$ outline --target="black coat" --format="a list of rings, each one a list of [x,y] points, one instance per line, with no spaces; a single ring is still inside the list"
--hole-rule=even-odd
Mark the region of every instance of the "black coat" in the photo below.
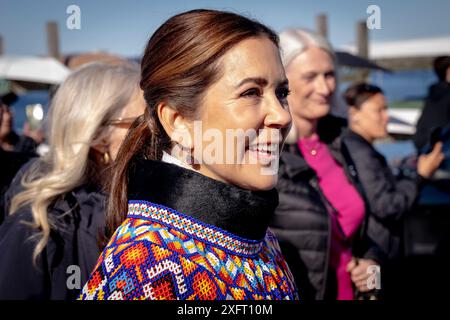
[[[32,222],[32,214],[29,206],[22,207],[15,213],[7,217],[0,227],[0,299],[44,299],[71,300],[76,298],[81,288],[68,288],[67,281],[71,284],[77,284],[75,278],[69,278],[77,272],[67,268],[72,265],[80,267],[80,277],[79,282],[81,286],[86,282],[99,256],[98,237],[100,232],[104,230],[105,195],[96,188],[88,186],[82,186],[58,199],[49,207],[49,218],[56,224],[57,228],[51,232],[49,241],[43,252],[39,255],[36,266],[33,265],[32,256],[37,240],[29,238],[38,232],[22,222]],[[6,195],[6,205],[9,206],[11,198],[21,190],[20,178],[29,165],[27,165],[19,171]]]
[[[450,123],[450,83],[446,82],[440,82],[430,86],[423,110],[416,127],[417,129],[413,140],[416,146],[419,150],[429,142],[432,134],[435,129],[444,127]]]
[[[411,210],[414,205],[418,195],[419,188],[424,180],[415,172],[411,172],[409,176],[403,175],[395,178],[383,155],[376,151],[372,145],[361,136],[350,130],[345,130],[342,136],[342,141],[346,145],[353,162],[357,171],[360,184],[363,190],[370,210],[371,216],[369,220],[368,236],[372,238],[389,258],[390,260],[401,257],[402,251],[402,221],[404,216]]]
[[[23,135],[18,135],[15,131],[11,131],[7,136],[5,140],[9,142],[14,148],[14,152],[19,152],[33,154],[36,156],[36,152],[38,145],[38,143],[33,139],[27,136]]]
[[[31,159],[35,155],[26,153],[18,152],[13,152],[5,151],[0,148],[0,226],[3,221],[6,214],[3,209],[4,205],[3,203],[4,199],[4,195],[9,187],[10,184],[14,177],[21,167]]]
[[[294,277],[302,299],[335,299],[335,279],[330,277],[334,274],[329,272],[329,258],[331,235],[331,226],[329,214],[327,208],[330,204],[326,199],[321,190],[315,172],[307,164],[296,144],[286,145],[280,159],[279,178],[277,188],[279,192],[279,204],[271,224],[271,228],[278,237],[282,251]],[[340,135],[346,124],[345,119],[328,116],[319,121],[318,133],[322,141],[328,144],[330,151],[337,162],[342,165],[347,176],[351,182],[356,183],[350,165],[346,160],[341,151]],[[379,261],[383,258],[377,247],[364,237],[366,223],[364,222],[352,248],[354,255],[365,258]]]

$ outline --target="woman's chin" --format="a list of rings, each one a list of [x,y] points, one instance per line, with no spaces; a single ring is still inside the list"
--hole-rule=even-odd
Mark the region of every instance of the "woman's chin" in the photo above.
[[[329,104],[317,104],[313,106],[311,106],[311,111],[308,118],[310,119],[308,120],[317,120],[324,117],[330,113],[331,109],[331,108]]]
[[[387,138],[389,134],[388,133],[387,131],[380,131],[375,137],[375,139],[383,139]]]
[[[247,189],[253,191],[266,191],[275,188],[278,180],[278,175],[269,173],[265,174],[263,172],[259,174],[255,173],[246,176],[239,184],[240,184],[242,188]],[[260,168],[263,169],[265,168]]]

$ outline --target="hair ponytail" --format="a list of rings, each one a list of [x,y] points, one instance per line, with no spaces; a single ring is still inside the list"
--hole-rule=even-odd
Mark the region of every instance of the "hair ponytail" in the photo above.
[[[103,247],[114,232],[126,218],[128,207],[128,175],[131,167],[136,159],[141,159],[160,160],[162,157],[162,151],[166,149],[170,143],[169,139],[158,119],[155,113],[155,108],[149,108],[147,107],[143,115],[139,116],[132,125],[129,130],[127,135],[122,144],[113,165],[112,170],[114,173],[109,186],[110,194],[107,211],[105,237],[100,240]]]

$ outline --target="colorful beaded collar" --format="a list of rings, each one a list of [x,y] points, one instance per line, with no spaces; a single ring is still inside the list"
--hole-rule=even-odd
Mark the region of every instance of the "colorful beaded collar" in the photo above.
[[[262,247],[264,239],[258,240],[252,240],[243,238],[211,225],[204,223],[185,214],[164,206],[141,200],[129,200],[127,218],[143,219],[159,223],[184,233],[188,234],[194,238],[220,248],[232,254],[243,255],[254,255],[259,253]]]

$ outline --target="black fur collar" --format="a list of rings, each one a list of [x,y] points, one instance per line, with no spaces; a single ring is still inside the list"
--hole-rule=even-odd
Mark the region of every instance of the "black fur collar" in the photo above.
[[[229,185],[202,175],[194,171],[171,164],[159,161],[145,160],[138,160],[130,167],[128,200],[145,200],[168,207],[197,219],[205,223],[210,224],[246,239],[259,240],[264,238],[271,218],[278,203],[278,195],[276,189],[254,192]]]

